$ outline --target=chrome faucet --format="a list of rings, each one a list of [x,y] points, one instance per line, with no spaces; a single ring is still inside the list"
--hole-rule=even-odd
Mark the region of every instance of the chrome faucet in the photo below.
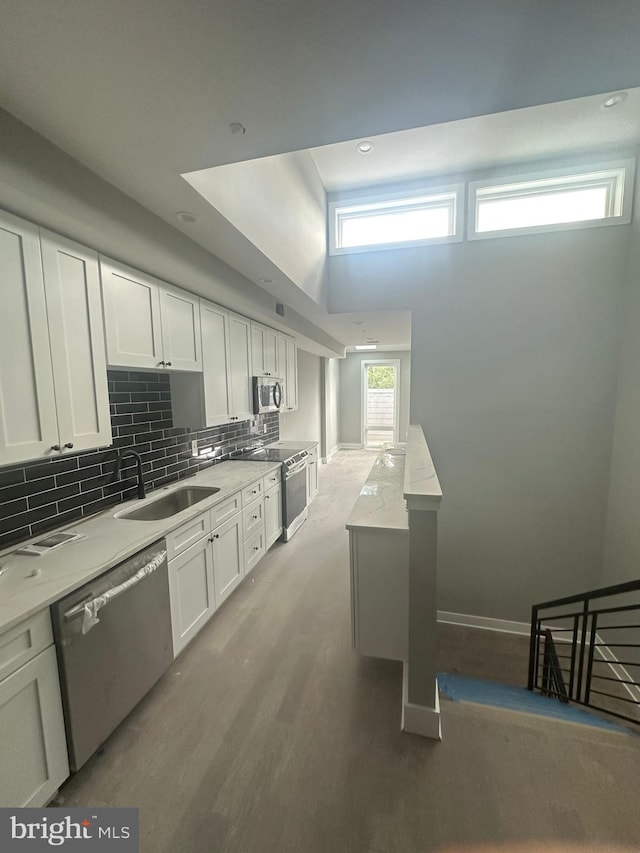
[[[130,456],[135,458],[137,467],[137,479],[138,499],[145,499],[145,489],[142,470],[142,460],[140,454],[132,450],[126,450],[117,456],[114,469],[115,480],[122,479],[121,469],[123,460]]]

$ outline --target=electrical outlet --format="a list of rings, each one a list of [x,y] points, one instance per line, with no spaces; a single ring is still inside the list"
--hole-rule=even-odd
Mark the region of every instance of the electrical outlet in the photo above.
[[[191,445],[192,456],[196,457],[199,455],[198,452],[198,445],[197,440],[192,440]]]

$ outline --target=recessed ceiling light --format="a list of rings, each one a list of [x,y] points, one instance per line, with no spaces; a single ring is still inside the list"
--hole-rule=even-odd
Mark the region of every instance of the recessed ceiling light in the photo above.
[[[618,92],[608,97],[604,100],[602,105],[606,108],[610,108],[615,106],[626,100],[627,96],[627,92]]]
[[[246,132],[246,128],[239,122],[234,121],[229,124],[229,129],[233,135],[244,135]]]
[[[183,222],[191,224],[197,222],[197,218],[194,214],[187,211],[180,211],[175,214],[178,219]]]
[[[265,284],[269,284],[273,283],[273,279],[268,278],[264,277],[260,277],[259,280],[260,283]]]
[[[359,351],[366,350],[375,350],[377,349],[377,345],[373,344],[368,344],[366,345],[357,345],[356,344],[355,349]]]
[[[356,147],[357,152],[362,154],[366,154],[370,153],[373,149],[374,145],[371,141],[366,140],[358,143]]]

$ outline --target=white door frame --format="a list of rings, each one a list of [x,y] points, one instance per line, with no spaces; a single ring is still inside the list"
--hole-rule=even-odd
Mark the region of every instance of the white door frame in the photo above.
[[[401,363],[400,359],[391,359],[378,358],[374,359],[363,359],[361,363],[361,440],[363,448],[367,448],[365,430],[367,395],[367,367],[371,365],[392,365],[395,369],[395,378],[394,423],[393,427],[394,433],[393,441],[397,443],[399,432],[399,420],[400,398],[401,375],[400,370]]]

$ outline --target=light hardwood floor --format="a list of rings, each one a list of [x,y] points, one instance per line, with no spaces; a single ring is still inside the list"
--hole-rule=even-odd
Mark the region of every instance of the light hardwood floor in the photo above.
[[[60,792],[65,806],[133,805],[140,809],[141,851],[148,853],[376,853],[431,851],[450,844],[541,839],[635,843],[640,837],[640,739],[462,703],[442,702],[443,741],[439,743],[400,733],[401,664],[357,657],[351,649],[347,535],[343,524],[375,457],[365,452],[344,451],[320,470],[320,491],[306,523],[289,544],[278,543],[96,756]],[[477,655],[463,629],[448,629],[442,633],[441,660],[460,671]],[[514,672],[519,670],[519,649],[511,652]]]

